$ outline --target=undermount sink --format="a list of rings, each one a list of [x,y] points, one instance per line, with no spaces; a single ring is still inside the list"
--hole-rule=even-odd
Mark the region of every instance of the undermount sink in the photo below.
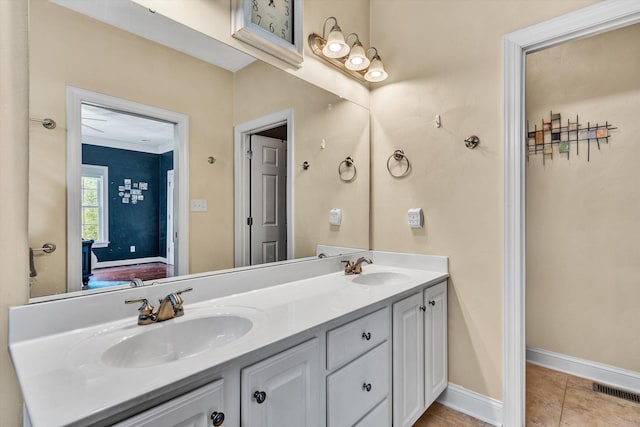
[[[233,315],[219,315],[187,319],[179,318],[148,326],[139,326],[139,328],[150,328],[135,335],[125,338],[105,350],[101,358],[102,363],[111,367],[126,368],[139,368],[155,366],[176,361],[231,342],[247,334],[253,328],[253,322],[245,317]]]
[[[377,272],[369,272],[371,273],[364,272],[357,276],[353,278],[352,282],[357,284],[366,285],[386,285],[402,283],[412,278],[408,275],[403,273],[398,272],[386,271],[381,271]]]

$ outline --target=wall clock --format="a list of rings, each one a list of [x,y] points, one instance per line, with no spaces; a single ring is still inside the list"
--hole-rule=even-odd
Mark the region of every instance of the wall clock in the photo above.
[[[232,20],[232,36],[268,53],[286,62],[299,67],[303,61],[302,24],[302,16],[303,0],[232,0],[231,16]]]

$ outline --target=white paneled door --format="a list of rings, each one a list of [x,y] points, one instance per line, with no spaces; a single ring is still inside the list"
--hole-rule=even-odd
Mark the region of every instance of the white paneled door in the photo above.
[[[287,260],[286,187],[287,156],[286,149],[286,141],[257,135],[251,135],[251,165],[250,169],[251,195],[250,209],[251,213],[250,221],[251,229],[250,235],[251,245],[251,264],[259,264],[283,260]]]

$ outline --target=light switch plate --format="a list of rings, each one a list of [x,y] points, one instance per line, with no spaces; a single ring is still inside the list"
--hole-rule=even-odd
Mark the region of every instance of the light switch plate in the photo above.
[[[342,215],[341,209],[331,209],[329,213],[329,221],[330,225],[341,225]]]
[[[207,204],[207,200],[205,199],[191,199],[191,211],[194,212],[206,212],[208,209]]]
[[[424,220],[423,217],[423,213],[422,208],[411,208],[408,210],[407,217],[408,223],[411,228],[422,228]]]

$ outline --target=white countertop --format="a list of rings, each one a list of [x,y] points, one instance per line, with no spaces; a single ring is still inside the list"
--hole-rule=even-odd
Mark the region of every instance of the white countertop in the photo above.
[[[33,426],[61,426],[117,412],[118,405],[148,396],[160,388],[179,383],[189,376],[208,370],[246,354],[377,303],[385,301],[425,284],[434,284],[449,276],[447,272],[373,265],[364,265],[362,277],[379,271],[393,271],[405,274],[408,279],[400,283],[380,285],[362,285],[353,283],[354,278],[362,276],[346,276],[339,272],[185,305],[185,313],[183,317],[152,325],[137,326],[135,316],[60,333],[11,343],[10,352]],[[254,326],[247,334],[229,344],[206,350],[178,361],[148,367],[126,368],[108,366],[100,361],[99,357],[125,330],[129,336],[155,328],[161,328],[169,323],[188,320],[213,311],[218,314],[235,314],[252,320]]]

